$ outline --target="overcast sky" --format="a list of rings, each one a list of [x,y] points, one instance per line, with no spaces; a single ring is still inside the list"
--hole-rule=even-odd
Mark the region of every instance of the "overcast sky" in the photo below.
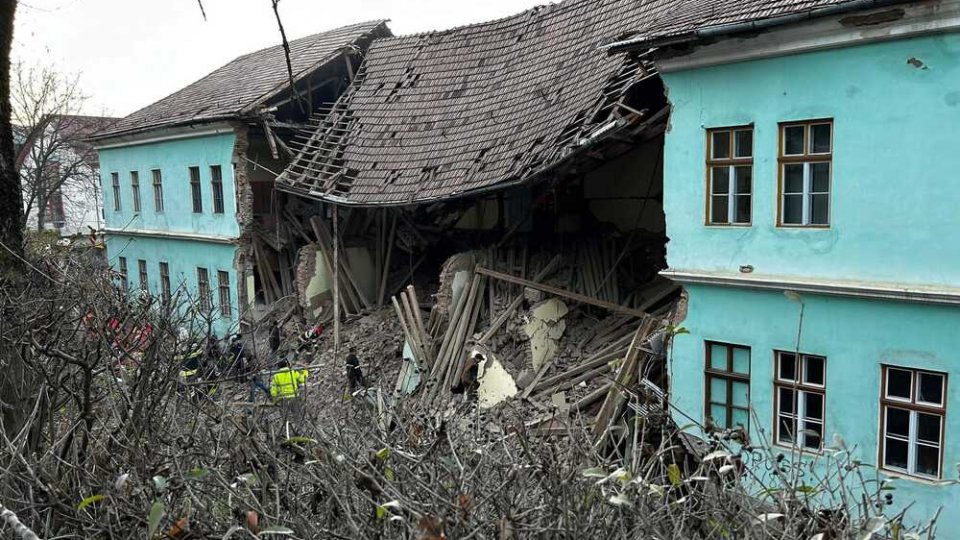
[[[269,0],[202,0],[208,20],[203,19],[196,0],[21,0],[16,14],[13,59],[56,66],[61,71],[80,74],[81,85],[90,98],[85,108],[87,114],[107,114],[122,116],[151,103],[196,80],[238,56],[279,42],[280,38]],[[395,35],[442,29],[507,16],[548,1],[546,0],[280,0],[280,11],[288,38],[292,39],[348,24],[376,19],[390,19],[389,26]]]

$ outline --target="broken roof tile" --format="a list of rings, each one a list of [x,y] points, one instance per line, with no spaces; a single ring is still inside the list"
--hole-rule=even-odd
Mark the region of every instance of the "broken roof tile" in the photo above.
[[[580,139],[610,119],[610,110],[641,71],[637,59],[607,56],[598,47],[634,28],[670,4],[664,0],[568,0],[561,3],[538,7],[504,19],[438,32],[377,40],[372,44],[350,90],[324,115],[317,118],[314,130],[304,135],[302,151],[278,180],[278,187],[304,195],[344,203],[371,205],[406,204],[497,188],[526,180],[542,168],[560,161],[576,148]],[[349,193],[337,190],[338,173],[351,175]]]

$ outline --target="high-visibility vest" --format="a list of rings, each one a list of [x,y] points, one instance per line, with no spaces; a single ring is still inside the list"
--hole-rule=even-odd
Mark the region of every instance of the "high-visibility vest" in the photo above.
[[[299,387],[306,382],[308,374],[308,370],[296,371],[288,368],[284,370],[274,374],[272,380],[270,388],[271,397],[275,400],[289,399],[298,397]]]

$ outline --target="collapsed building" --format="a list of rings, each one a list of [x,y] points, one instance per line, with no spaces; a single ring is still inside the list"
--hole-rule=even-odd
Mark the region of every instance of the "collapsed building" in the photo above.
[[[657,273],[665,267],[664,215],[662,208],[662,146],[669,111],[660,77],[642,53],[608,57],[599,47],[636,27],[656,9],[623,0],[570,0],[498,20],[439,32],[377,39],[370,45],[349,89],[334,104],[317,113],[295,137],[296,156],[276,179],[276,190],[289,195],[278,214],[293,237],[311,240],[298,249],[296,279],[299,307],[306,319],[319,323],[367,313],[376,307],[389,306],[403,329],[404,359],[394,390],[416,395],[418,406],[442,407],[461,386],[477,352],[481,354],[480,404],[493,405],[510,396],[540,396],[557,410],[596,407],[610,420],[616,398],[611,373],[635,371],[661,398],[666,374],[651,362],[641,374],[642,356],[659,354],[650,338],[664,330],[663,317],[674,309],[680,290]],[[294,209],[317,202],[319,211],[308,218]],[[369,356],[394,358],[390,351],[368,351]],[[340,347],[337,327],[334,348]]]

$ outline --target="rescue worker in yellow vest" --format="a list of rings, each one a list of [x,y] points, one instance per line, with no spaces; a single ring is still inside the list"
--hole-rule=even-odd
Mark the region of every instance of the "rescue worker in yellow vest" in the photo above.
[[[309,373],[307,370],[295,370],[290,367],[289,361],[285,359],[278,363],[279,371],[273,375],[270,387],[270,393],[272,398],[275,403],[279,403],[299,397],[301,386],[305,384]]]

